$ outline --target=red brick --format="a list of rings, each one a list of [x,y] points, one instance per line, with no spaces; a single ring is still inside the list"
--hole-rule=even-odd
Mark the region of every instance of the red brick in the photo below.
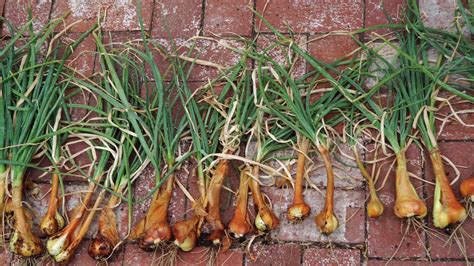
[[[304,196],[306,201],[312,209],[309,217],[302,222],[297,224],[291,224],[286,217],[286,212],[292,201],[293,197],[293,193],[288,189],[282,189],[278,190],[270,189],[264,189],[266,193],[272,201],[273,210],[280,220],[280,226],[271,232],[271,238],[283,241],[297,241],[306,242],[311,241],[326,242],[349,243],[360,243],[364,242],[365,214],[363,210],[364,193],[360,191],[348,191],[336,189],[335,194],[334,203],[335,214],[339,221],[339,226],[337,230],[328,237],[320,233],[315,224],[314,218],[321,210],[324,205],[324,196],[320,193],[314,190],[307,190]],[[360,210],[355,214],[356,209]]]
[[[442,230],[435,229],[431,232],[432,234],[428,237],[429,241],[430,249],[430,255],[432,258],[455,259],[464,259],[464,255],[462,254],[461,249],[465,250],[467,253],[467,257],[472,260],[474,259],[474,255],[472,251],[474,247],[474,241],[468,239],[472,236],[472,232],[474,232],[474,220],[468,217],[461,227],[462,231],[457,232],[455,237],[450,238],[450,236]],[[433,227],[431,222],[430,223],[430,227]],[[459,244],[455,242],[460,240]]]
[[[4,261],[5,264],[9,266],[12,261],[12,256],[8,249],[6,248],[1,248],[0,251],[0,261]],[[3,238],[2,239],[3,241]]]
[[[0,15],[1,13],[3,17],[3,12],[5,4],[5,1],[7,0],[0,0]],[[1,22],[0,25],[1,27]]]
[[[306,65],[305,60],[295,54],[288,46],[276,45],[275,44],[276,39],[274,35],[263,34],[258,37],[257,41],[257,45],[260,50],[267,52],[269,56],[278,63],[286,67],[290,67],[290,63],[292,66],[292,71],[291,73],[293,77],[300,77],[306,73]],[[303,35],[298,35],[294,37],[295,43],[305,50],[307,50],[307,36]]]
[[[214,66],[210,66],[197,62],[195,63],[188,78],[188,81],[207,81],[216,78],[224,69],[235,65],[242,58],[239,54],[224,47],[225,44],[238,49],[244,48],[242,42],[231,40],[220,39],[219,42],[201,39],[195,40],[187,40],[180,38],[174,39],[174,47],[170,40],[165,38],[154,39],[159,49],[153,49],[154,60],[157,65],[163,80],[171,80],[173,70],[168,59],[168,53],[172,55],[176,54],[190,58],[188,59],[184,70],[186,75],[192,63],[191,61],[195,59],[208,62]],[[155,79],[151,74],[150,66],[146,66],[146,72],[150,79]]]
[[[215,250],[211,250],[211,248],[197,247],[192,250],[188,252],[181,252],[181,250],[178,254],[178,256],[176,259],[177,265],[194,265],[199,266],[197,265],[203,266],[208,264],[212,260],[210,255],[212,255],[209,253],[215,253]],[[216,254],[211,254],[214,255]]]
[[[151,50],[153,55],[154,61],[158,69],[163,80],[171,80],[173,77],[173,69],[171,63],[168,59],[168,53],[183,55],[187,55],[189,51],[192,46],[192,42],[182,38],[177,38],[173,40],[176,47],[176,49],[173,48],[173,43],[167,38],[159,38],[154,40]],[[146,74],[150,80],[156,80],[152,73],[150,65],[146,63],[145,68]],[[189,68],[190,64],[187,64]]]
[[[196,54],[198,59],[207,61],[218,65],[222,67],[227,68],[232,67],[240,61],[242,57],[237,53],[231,51],[222,45],[228,45],[238,49],[244,49],[242,42],[237,41],[233,40],[227,40],[221,39],[218,43],[213,41],[203,40],[198,40],[196,46]],[[191,72],[189,80],[194,81],[207,81],[210,79],[216,78],[221,72],[221,71],[214,67],[212,67],[196,64]],[[250,64],[249,60],[248,62],[249,66]]]
[[[125,44],[130,44],[128,45],[140,43],[142,39],[141,31],[134,31],[116,32],[112,31],[110,32],[106,32],[102,34],[102,41],[104,45],[107,50],[113,49],[117,49],[121,48]]]
[[[369,260],[367,263],[368,266],[384,266],[388,264],[398,264],[410,266],[426,266],[435,264],[432,262],[424,261],[405,260],[394,260],[394,259],[389,262],[388,260]]]
[[[197,172],[196,164],[194,161],[190,161],[187,168],[189,172],[188,176],[187,185],[188,192],[189,192],[196,201],[200,198],[199,186]],[[192,212],[188,212],[190,213],[186,216],[186,218],[190,218],[192,216]],[[187,206],[188,210],[191,206]]]
[[[129,216],[128,203],[122,201],[120,205],[115,208],[114,211],[116,215],[116,222],[120,237],[123,239],[127,237],[129,225]],[[130,228],[133,228],[133,223],[132,225],[131,223]],[[133,209],[132,212],[133,214]]]
[[[295,244],[274,244],[264,245],[260,243],[256,243],[251,246],[250,253],[246,257],[246,265],[288,265],[286,266],[295,265],[300,265],[301,251],[299,245]]]
[[[92,35],[90,35],[85,38],[73,52],[70,56],[66,63],[67,66],[73,70],[78,72],[78,76],[83,75],[87,77],[91,76],[93,74],[94,68],[96,49],[95,41]],[[61,39],[65,44],[69,44],[74,42],[79,38],[81,34],[77,33],[71,33]]]
[[[451,99],[452,110],[448,105],[443,107],[435,114],[442,119],[447,117],[449,118],[446,123],[436,120],[436,131],[438,135],[438,139],[443,140],[472,140],[474,135],[474,127],[466,126],[474,124],[474,113],[457,113],[462,122],[457,119],[453,114],[460,111],[467,110],[471,110],[474,108],[474,104],[463,101],[458,98]],[[445,93],[440,96],[445,98],[451,96]],[[438,132],[442,129],[441,133]],[[462,121],[465,125],[463,126]]]
[[[460,180],[453,185],[452,186],[455,193],[458,199],[461,199],[459,188],[462,179],[471,177],[474,170],[474,154],[466,151],[474,150],[474,142],[443,142],[438,144],[442,155],[443,155],[452,161],[458,168],[460,172]],[[464,257],[455,241],[456,239],[452,238],[446,243],[449,237],[443,230],[434,229],[433,233],[437,234],[428,236],[430,247],[430,255],[434,258],[446,258],[463,259]],[[430,215],[429,218],[429,225],[434,228],[432,221],[432,210],[434,190],[434,186],[429,185],[426,190],[429,200],[427,203]],[[429,159],[429,155],[426,153],[425,157],[427,160],[425,175],[428,180],[434,182],[434,177],[431,163]],[[466,232],[474,232],[474,220],[469,218],[468,217],[461,227]],[[465,240],[463,249],[467,250],[469,258],[474,258],[474,254],[470,254],[468,250],[474,250],[474,241]],[[445,164],[445,170],[449,179],[452,180],[456,177],[455,171],[447,164]]]
[[[170,106],[172,109],[171,115],[172,113],[173,118],[178,119],[182,118],[185,114],[183,106],[180,99],[179,99],[177,94],[178,88],[175,83],[171,83],[165,80],[162,85],[165,91],[169,91],[169,100],[177,102],[172,106]],[[157,86],[156,82],[152,81],[147,84],[143,86],[143,87],[140,91],[140,97],[144,99],[149,98],[149,99],[156,96],[155,92],[157,91]],[[205,85],[205,82],[187,82],[187,86],[190,90],[192,92],[201,87]],[[181,83],[179,85],[181,89],[184,84]],[[168,98],[164,100],[167,101]]]
[[[469,262],[458,260],[460,261],[435,261],[430,264],[430,265],[437,266],[460,266],[473,264],[471,263],[474,261],[470,260]]]
[[[365,231],[364,229],[366,213],[365,214],[364,208],[358,207],[350,207],[353,205],[349,205],[346,209],[346,218],[345,223],[341,222],[341,226],[345,226],[345,237],[348,243],[359,243],[364,241],[365,237]]]
[[[406,227],[406,222],[395,216],[393,209],[395,201],[395,166],[390,169],[390,161],[387,161],[383,164],[379,178],[380,183],[388,171],[390,171],[386,184],[378,193],[381,200],[384,205],[385,210],[382,216],[378,218],[368,220],[368,253],[369,257],[382,257],[386,258],[395,257],[425,257],[424,247],[425,235],[421,232],[415,233],[413,228],[403,237]],[[408,163],[407,166],[409,172],[421,178],[422,174],[422,166],[419,149],[412,145],[408,150],[406,154]],[[422,185],[420,181],[412,179],[412,182],[417,189],[419,197],[422,197]],[[374,158],[374,153],[371,151],[368,156],[369,161]],[[368,170],[370,174],[373,167],[369,166]],[[370,144],[369,150],[374,147]],[[379,162],[378,166],[385,162]]]
[[[98,69],[98,56],[96,56],[96,48],[95,41],[92,35],[88,35],[73,52],[69,57],[66,65],[74,70],[77,70],[76,77],[80,78],[84,77],[91,77],[94,72],[94,69]],[[77,87],[66,90],[67,99],[68,103],[87,106],[96,107],[97,103],[97,96],[90,91]],[[70,119],[75,122],[85,119],[90,119],[97,116],[96,113],[84,108],[77,107],[69,108]],[[82,34],[76,33],[70,33],[62,37],[62,41],[70,43],[77,39]]]
[[[357,44],[350,36],[344,35],[331,35],[327,36],[321,35],[310,38],[308,46],[309,53],[317,59],[325,63],[331,63],[336,60],[345,57],[358,48]]]
[[[369,27],[378,25],[391,23],[387,18],[387,14],[392,21],[392,22],[397,23],[403,18],[404,10],[406,6],[406,1],[402,0],[366,0],[365,27]],[[378,34],[384,34],[390,32],[387,28],[374,31]],[[365,35],[367,36],[371,33],[369,32]]]
[[[21,0],[9,0],[5,1],[4,8],[4,17],[16,28],[23,26],[28,20],[28,12],[29,2],[33,3],[31,6],[32,17],[34,17],[33,26],[34,30],[37,31],[44,27],[48,22],[52,4],[52,0],[37,1]],[[3,28],[3,35],[10,35],[9,29],[4,23]]]
[[[91,92],[83,90],[76,88],[78,89],[71,89],[66,91],[66,94],[68,98],[68,103],[86,106],[88,105],[92,94]],[[83,119],[92,117],[93,116],[90,110],[83,108],[77,107],[73,107],[75,108],[70,108],[69,111],[71,121],[77,122]]]
[[[351,30],[363,27],[363,3],[359,0],[339,0],[336,4],[331,1],[294,1],[278,0],[270,1],[264,10],[265,4],[268,2],[264,0],[258,0],[256,5],[258,13],[262,14],[278,31],[288,32],[288,26],[294,31],[298,33],[307,32],[307,33],[328,32],[338,30]],[[261,30],[265,32],[271,31],[257,18],[257,28],[261,26]]]
[[[316,59],[324,63],[332,63],[337,60],[345,57],[350,55],[358,46],[356,42],[349,36],[345,35],[331,35],[327,36],[323,35],[317,35],[309,38],[308,49],[309,53]],[[320,82],[317,85],[317,89],[330,88],[334,86],[329,82]],[[314,67],[307,61],[307,71],[309,72],[314,71]],[[332,71],[327,71],[334,79],[338,75]],[[316,100],[319,94],[312,95],[312,100]],[[339,71],[343,70],[345,66],[336,67]],[[322,76],[317,79],[323,78]]]
[[[102,39],[101,41],[106,51],[115,52],[119,51],[123,51],[126,47],[127,44],[141,51],[143,50],[141,46],[136,43],[141,42],[142,38],[141,36],[141,32],[132,32],[128,31],[126,32],[107,32],[102,34]],[[99,55],[95,56],[94,69],[96,73],[101,71],[101,60],[103,60]]]
[[[201,265],[203,266],[211,264],[214,265],[243,265],[243,253],[240,249],[233,250],[229,250],[225,252],[219,252],[215,249],[200,247],[195,247],[192,251],[188,252],[179,252],[177,259],[177,265],[187,266],[188,265],[192,265],[196,266]]]
[[[172,224],[185,218],[187,208],[190,208],[190,203],[182,190],[181,190],[176,183],[170,206],[169,211],[170,218],[169,219],[171,224]],[[184,187],[188,187],[189,181],[189,170],[188,163],[184,163],[181,168],[176,174],[176,178]]]
[[[234,35],[236,34],[242,36],[250,36],[252,32],[252,19],[253,15],[251,11],[248,7],[250,1],[246,0],[227,1],[219,0],[208,0],[206,3],[206,9],[204,17],[204,34],[210,36],[215,34],[225,36]]]
[[[306,265],[359,265],[361,260],[360,255],[360,251],[352,249],[326,249],[312,248],[308,248],[305,252],[303,256],[303,264]]]
[[[140,247],[136,244],[127,244],[125,248],[123,263],[123,265],[152,265],[157,262],[155,260],[163,254],[159,251],[153,252],[146,252],[139,248]]]
[[[243,255],[244,255],[242,251],[238,249],[233,249],[231,250],[227,250],[229,251],[219,253],[216,263],[218,265],[233,265],[231,266],[243,265],[244,261],[243,260]]]
[[[152,31],[152,37],[169,37],[168,32],[174,38],[182,38],[196,36],[200,31],[202,4],[202,0],[163,0],[165,1],[160,1],[155,4],[155,16],[153,20]]]
[[[47,173],[51,168],[51,163],[48,158],[44,157],[42,157],[38,159],[34,159],[31,163],[36,167],[38,168],[28,168],[26,172],[26,180],[36,181],[38,180],[46,182],[49,182],[51,175],[52,174]]]
[[[459,266],[466,265],[466,261],[425,261],[403,260],[392,260],[391,259],[390,264],[388,260],[369,260],[367,264],[369,266],[383,266],[389,264],[389,265],[394,264],[398,264],[410,266],[426,266],[430,265],[437,266]]]
[[[107,9],[105,22],[103,24],[103,29],[107,31],[117,31],[140,30],[140,27],[138,17],[138,0],[128,1],[96,0],[79,1],[75,0],[68,1],[56,1],[54,5],[52,14],[53,18],[58,18],[69,12],[70,12],[69,16],[65,19],[67,25],[77,21],[81,21],[69,30],[77,33],[86,31],[96,22],[100,9],[100,14],[103,15],[105,9]],[[141,14],[145,30],[149,30],[150,29],[153,6],[153,0],[141,0]]]

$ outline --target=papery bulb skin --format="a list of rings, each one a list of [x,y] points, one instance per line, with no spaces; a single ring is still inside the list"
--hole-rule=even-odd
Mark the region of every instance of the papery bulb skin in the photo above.
[[[467,213],[465,209],[456,199],[455,202],[445,202],[443,205],[442,198],[443,198],[441,185],[437,182],[435,186],[434,200],[433,205],[433,223],[435,227],[443,229],[450,225],[450,224],[454,224],[458,222],[462,222],[467,216]]]
[[[172,236],[171,228],[167,222],[163,223],[161,223],[157,225],[157,227],[152,230],[148,230],[144,232],[143,236],[140,238],[139,243],[140,248],[144,250],[154,250],[156,246],[160,245],[162,243],[166,242],[170,240]]]
[[[325,211],[323,211],[316,216],[315,219],[316,224],[320,231],[324,234],[330,234],[334,232],[338,227],[338,221],[337,217],[333,214],[329,214]]]
[[[63,217],[57,212],[53,215],[49,215],[47,214],[42,220],[40,224],[40,229],[45,235],[50,236],[54,235],[56,233],[64,227],[65,223],[65,221]]]
[[[241,238],[243,237],[251,231],[251,225],[247,222],[246,218],[239,218],[234,216],[234,217],[229,224],[229,231],[232,235],[233,237],[237,238]]]
[[[236,208],[233,216],[228,226],[230,235],[235,238],[242,238],[252,230],[252,226],[249,220],[247,211],[248,203],[249,178],[250,168],[246,167],[241,170],[240,177],[239,189]]]
[[[255,225],[257,229],[261,232],[266,232],[268,228],[267,224],[266,224],[261,215],[262,214],[257,214],[256,218],[255,219]]]
[[[384,209],[384,207],[382,203],[379,199],[380,198],[371,198],[367,206],[367,212],[369,217],[372,218],[376,218],[380,217],[383,213]]]
[[[11,251],[16,254],[20,255],[24,257],[32,257],[40,255],[43,251],[43,248],[39,239],[35,236],[26,234],[26,236],[20,233],[19,231],[15,230],[10,240],[9,245]]]
[[[165,189],[161,190],[160,193],[156,194],[153,199],[145,217],[132,232],[133,236],[138,239],[140,248],[146,251],[153,251],[159,245],[171,240],[172,236],[172,230],[168,222],[168,210],[173,193],[174,175],[173,173],[167,180]]]
[[[395,215],[400,218],[411,218],[409,217],[424,218],[427,214],[427,208],[425,204],[422,200],[414,198],[403,198],[405,199],[400,199],[396,200],[395,207],[394,212],[395,210]]]
[[[198,217],[194,217],[190,219],[178,222],[173,225],[172,231],[175,238],[174,244],[182,250],[186,252],[191,250],[195,247],[197,240],[197,228],[200,218]]]
[[[182,251],[187,252],[191,251],[195,246],[196,242],[196,237],[193,235],[189,235],[189,236],[185,238],[182,242],[180,242],[176,240],[174,241],[175,245],[179,247]]]
[[[98,234],[90,244],[89,243],[88,252],[89,256],[96,260],[101,261],[106,259],[111,256],[113,252],[115,247],[114,243],[107,238],[103,236]]]
[[[436,228],[445,228],[450,225],[463,221],[467,217],[467,213],[463,205],[458,201],[444,170],[443,160],[439,148],[430,149],[430,157],[432,164],[433,172],[435,176],[435,191],[433,199],[433,222]]]
[[[32,218],[28,213],[28,209],[24,208],[22,205],[23,200],[22,199],[23,188],[21,185],[17,185],[13,184],[11,190],[12,194],[11,201],[11,205],[13,209],[14,225],[14,232],[10,239],[9,246],[11,252],[18,254],[25,257],[33,257],[39,255],[43,252],[43,247],[41,242],[39,238],[32,233],[31,228]]]
[[[287,212],[287,216],[289,221],[295,223],[295,222],[299,222],[309,216],[311,208],[306,204],[305,203],[301,203],[299,204],[295,204],[290,207]]]
[[[472,202],[474,202],[474,177],[470,177],[472,178],[465,179],[461,182],[460,189],[461,195]]]
[[[409,217],[424,218],[427,214],[427,209],[426,205],[419,197],[414,187],[409,178],[408,172],[406,167],[407,163],[405,155],[405,151],[401,151],[397,156],[396,181],[396,198],[394,208],[395,215],[400,218],[411,218]]]
[[[49,238],[47,242],[47,247],[48,253],[52,256],[58,255],[60,253],[66,248],[69,243],[68,234],[58,234]]]
[[[265,233],[278,227],[280,221],[279,220],[270,209],[269,209],[265,206],[265,207],[260,209],[255,219],[255,225],[256,227],[260,232]]]

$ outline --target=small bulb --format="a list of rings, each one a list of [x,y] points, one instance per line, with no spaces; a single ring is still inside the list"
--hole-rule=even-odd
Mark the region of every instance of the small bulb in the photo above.
[[[338,221],[337,217],[333,214],[327,215],[326,211],[323,211],[317,215],[315,219],[316,224],[322,233],[326,234],[330,234],[334,232],[337,229],[338,225]]]
[[[187,237],[186,237],[182,243],[178,243],[180,242],[177,240],[174,241],[174,242],[181,250],[186,252],[190,251],[194,248],[195,244],[195,237],[189,236]]]
[[[288,219],[292,222],[297,222],[302,220],[308,216],[309,216],[310,212],[310,208],[307,204],[303,203],[300,204],[292,205],[288,210],[287,216],[288,214]]]
[[[372,198],[368,204],[367,206],[367,210],[368,216],[372,218],[376,218],[382,215],[384,210],[384,207],[380,200],[377,198]]]
[[[261,216],[259,212],[259,215],[258,213],[255,219],[255,225],[257,229],[261,232],[266,232],[267,230],[267,226]]]
[[[47,249],[49,254],[53,256],[55,256],[61,253],[66,245],[67,244],[66,241],[68,237],[68,234],[62,234],[58,236],[54,236],[48,239],[47,244]]]

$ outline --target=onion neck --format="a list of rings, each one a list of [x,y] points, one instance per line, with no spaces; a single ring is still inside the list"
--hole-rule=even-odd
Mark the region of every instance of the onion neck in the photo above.
[[[237,201],[237,205],[232,219],[229,224],[229,230],[232,235],[237,238],[241,238],[251,231],[251,225],[249,221],[247,212],[248,200],[249,179],[248,174],[249,169],[246,166],[241,172],[240,177],[240,181]]]
[[[76,218],[80,220],[86,212],[87,211],[87,207],[92,198],[93,195],[96,187],[96,183],[100,183],[101,180],[103,176],[102,174],[98,175],[97,175],[95,179],[95,182],[90,182],[86,195],[82,201],[81,207],[76,215],[77,216],[72,219],[76,219]]]
[[[43,249],[40,239],[35,236],[31,231],[31,223],[27,220],[24,209],[22,205],[22,185],[16,185],[12,187],[12,205],[14,213],[15,222],[14,227],[15,231],[10,241],[9,245],[12,252],[20,255],[26,257],[36,256],[42,253]]]
[[[430,156],[436,183],[435,186],[434,202],[433,207],[433,221],[435,226],[439,228],[444,228],[451,224],[463,221],[468,216],[465,209],[456,198],[445,172],[441,155],[439,149],[436,147],[430,151]]]
[[[320,153],[325,165],[327,176],[327,184],[324,209],[316,216],[315,220],[316,224],[322,233],[327,234],[331,234],[336,230],[338,226],[338,222],[337,218],[334,214],[334,188],[335,190],[334,181],[334,172],[330,158],[328,149],[323,145],[318,145],[317,147]]]
[[[70,260],[73,256],[77,248],[88,231],[91,224],[95,216],[95,214],[105,196],[105,189],[99,193],[99,194],[92,208],[88,213],[87,217],[82,223],[80,227],[78,232],[74,234],[74,238],[70,244],[62,251],[58,255],[53,256],[56,262],[66,262]]]
[[[264,200],[263,196],[260,190],[259,182],[253,179],[258,179],[259,175],[259,171],[260,171],[258,166],[253,166],[253,174],[254,178],[249,178],[250,182],[250,187],[255,207],[257,208],[257,214],[255,220],[255,225],[257,229],[261,232],[267,232],[276,228],[279,224],[279,220],[273,212],[267,205]]]
[[[353,152],[355,159],[356,163],[362,175],[363,175],[367,182],[369,190],[370,195],[370,199],[368,204],[367,206],[367,210],[368,216],[372,218],[376,218],[382,215],[384,210],[384,207],[378,196],[376,191],[374,182],[373,177],[369,174],[360,158],[356,147],[353,148]]]
[[[5,184],[6,184],[5,180],[7,175],[8,170],[5,171],[0,173],[0,213],[4,213],[5,207],[5,194],[6,188]],[[3,220],[3,214],[2,216],[2,222]]]
[[[228,172],[229,164],[229,160],[224,159],[219,161],[214,174],[210,182],[208,192],[208,214],[206,217],[207,222],[211,225],[212,229],[211,234],[206,238],[216,244],[220,244],[224,231],[224,226],[221,219],[220,208],[220,194],[223,182]]]
[[[168,178],[164,189],[158,194],[154,198],[144,220],[144,227],[142,235],[140,237],[139,244],[142,249],[147,250],[152,250],[159,244],[171,240],[171,228],[168,222],[168,217],[169,205],[172,197],[175,175],[173,172]]]
[[[409,178],[407,167],[407,163],[405,154],[405,150],[401,150],[400,152],[396,154],[397,165],[396,170],[396,198],[394,210],[396,215],[400,218],[407,218],[415,216],[421,218],[425,217],[427,213],[427,209],[425,204],[419,197],[414,187]]]
[[[303,139],[301,142],[300,149],[298,152],[297,166],[295,180],[294,195],[293,204],[288,208],[287,215],[288,219],[292,222],[298,222],[306,218],[310,213],[310,206],[304,202],[303,190],[305,169],[306,155],[309,149],[309,140],[303,137]]]
[[[72,238],[78,234],[77,229],[84,223],[83,219],[85,214],[86,214],[89,203],[91,201],[96,185],[94,184],[102,179],[102,175],[97,175],[95,179],[96,182],[90,182],[86,195],[79,206],[75,208],[78,208],[73,215],[68,225],[48,239],[47,244],[48,253],[54,257],[59,256],[58,259],[64,258],[66,253],[62,253],[71,245]]]
[[[43,233],[49,236],[54,234],[64,227],[65,223],[64,218],[60,215],[58,211],[60,200],[58,196],[59,182],[59,176],[55,173],[52,177],[52,181],[51,192],[48,209],[40,224],[40,228]]]

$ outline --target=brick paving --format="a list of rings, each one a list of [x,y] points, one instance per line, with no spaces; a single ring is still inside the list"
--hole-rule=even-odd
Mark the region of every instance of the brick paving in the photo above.
[[[286,189],[269,189],[265,190],[282,222],[281,226],[269,236],[259,238],[247,249],[248,242],[218,255],[207,247],[199,247],[188,253],[179,252],[176,261],[178,265],[205,265],[213,256],[213,262],[219,265],[360,265],[384,265],[391,259],[394,264],[413,265],[465,265],[464,257],[455,245],[443,245],[443,241],[430,234],[417,233],[413,230],[404,231],[407,225],[393,215],[394,191],[393,172],[387,162],[382,169],[381,177],[389,172],[387,184],[380,191],[380,197],[385,206],[385,214],[377,220],[366,217],[363,203],[368,192],[359,173],[350,167],[343,168],[339,176],[350,176],[343,179],[336,179],[336,212],[341,226],[333,235],[326,237],[318,233],[313,222],[314,216],[322,205],[322,195],[314,190],[307,191],[305,197],[312,207],[312,214],[304,223],[296,225],[289,224],[284,217],[284,212],[291,199],[291,193]],[[250,39],[259,34],[257,42],[259,46],[265,47],[273,37],[268,29],[253,13],[249,7],[263,14],[278,30],[287,33],[291,31],[302,47],[321,60],[329,62],[351,52],[355,45],[354,41],[344,36],[319,37],[333,30],[350,30],[385,23],[387,13],[396,21],[402,12],[403,0],[252,0],[225,1],[219,0],[142,0],[141,13],[145,30],[168,49],[172,47],[168,37],[172,36],[183,53],[190,44],[187,39],[196,35],[229,37],[238,35]],[[38,29],[50,20],[70,12],[65,25],[78,21],[63,38],[74,39],[96,21],[97,15],[106,12],[104,29],[107,33],[106,42],[122,42],[139,38],[139,32],[137,0],[124,1],[102,0],[33,0],[31,6],[35,19],[34,28]],[[474,129],[452,121],[444,124],[438,120],[437,128],[442,128],[440,149],[460,170],[460,179],[469,177],[474,171],[474,154],[470,151],[474,150]],[[456,0],[420,0],[421,10],[428,25],[440,28],[449,28]],[[160,262],[161,251],[146,253],[133,244],[124,244],[110,261],[110,265],[147,265]],[[90,37],[76,49],[68,65],[87,77],[93,73],[97,63],[94,40]],[[200,58],[228,67],[239,60],[239,55],[223,48],[213,41],[203,39],[196,42]],[[27,0],[0,0],[0,13],[16,27],[21,26],[27,19]],[[428,180],[432,179],[430,164],[422,160],[428,156],[413,146],[408,153],[410,172]],[[38,172],[31,171],[30,175],[38,184],[38,195],[30,195],[29,201],[42,214],[47,201],[45,197],[41,198],[48,190],[47,179],[37,177]],[[184,218],[190,203],[178,189],[174,195],[170,210],[171,222]],[[194,88],[218,74],[216,69],[198,65],[190,76]],[[94,231],[94,226],[70,265],[96,265],[86,252],[88,241]],[[149,172],[136,184],[135,193],[142,198],[153,185],[154,176]],[[415,182],[419,193],[431,208],[432,186]],[[126,206],[120,206],[118,212],[119,227],[124,235],[127,231],[128,211]],[[232,204],[229,193],[223,193],[221,202],[225,203],[224,221],[228,221],[232,214]],[[195,183],[187,178],[186,173],[179,173],[178,178],[192,193],[196,192]],[[0,262],[19,264],[19,259],[0,249]],[[149,200],[137,206],[132,213],[135,222],[143,216]],[[310,178],[318,187],[324,187],[324,172],[315,171]],[[70,178],[67,188],[74,191],[85,187],[80,179]],[[467,256],[472,263],[474,259],[474,242],[466,241]],[[288,64],[285,51],[272,51],[279,63]],[[312,68],[301,63],[296,65],[294,75],[302,75]],[[161,55],[156,54],[155,59],[160,63],[160,70],[164,73],[169,65]],[[372,34],[384,34],[387,30],[379,30],[356,37],[362,40],[369,40]],[[459,115],[467,123],[474,124],[474,114],[467,113]],[[452,106],[455,110],[472,109],[472,104],[458,103]],[[463,228],[472,234],[474,230],[474,222],[470,219]],[[84,110],[77,110],[72,119],[80,119],[88,113]],[[75,96],[75,101],[84,103],[90,100],[88,95]],[[228,185],[235,188],[238,178],[238,174],[233,174]],[[448,116],[453,112],[445,106],[440,112]],[[1,31],[2,36],[10,35],[4,24]],[[244,43],[234,40],[227,42],[238,47]],[[453,178],[456,174],[448,167],[449,176]],[[370,152],[364,156],[372,159],[374,154]],[[431,217],[423,221],[431,226]],[[453,186],[457,194],[459,181]],[[71,149],[78,150],[81,146],[75,145]],[[78,201],[71,198],[68,205]],[[42,259],[43,264],[48,264],[47,259]]]

